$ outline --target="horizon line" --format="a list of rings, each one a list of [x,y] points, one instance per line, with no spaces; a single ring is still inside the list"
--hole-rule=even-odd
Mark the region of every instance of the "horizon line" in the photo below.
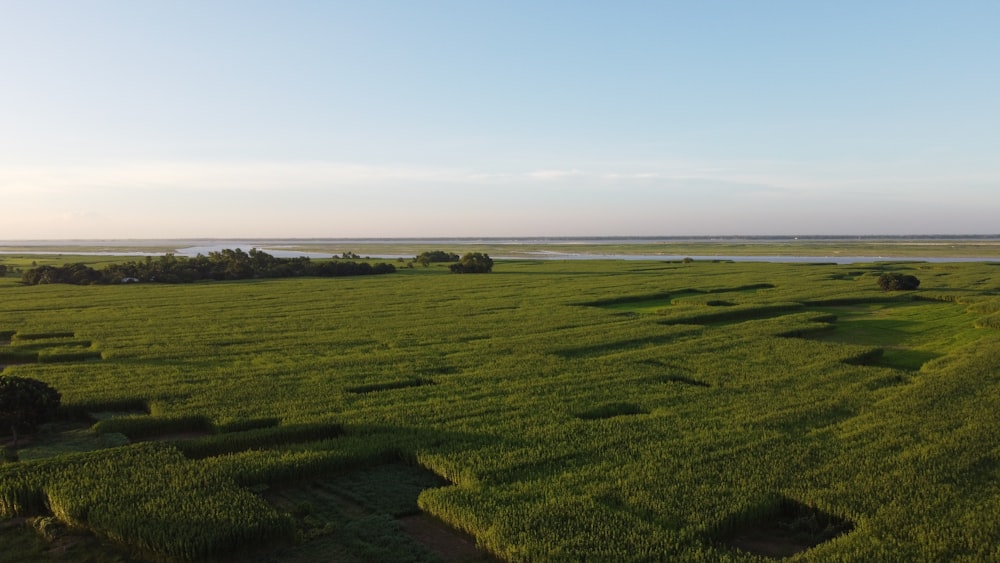
[[[910,239],[933,240],[1000,240],[1000,233],[984,234],[969,233],[963,234],[935,234],[781,234],[759,235],[722,234],[714,235],[553,235],[483,236],[470,235],[460,236],[397,236],[303,237],[294,236],[286,237],[249,236],[139,237],[50,238],[0,239],[0,245],[11,243],[74,243],[142,242],[211,241],[376,241],[528,241],[577,241],[581,240],[600,241],[642,240],[646,241],[667,240],[691,240],[708,241],[721,239],[734,240],[831,240],[860,239],[875,240],[882,239],[903,240]]]

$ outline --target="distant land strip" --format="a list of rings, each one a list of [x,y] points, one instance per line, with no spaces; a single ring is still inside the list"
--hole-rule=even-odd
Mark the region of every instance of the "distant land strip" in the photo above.
[[[0,241],[0,254],[49,254],[160,255],[168,253],[191,255],[229,248],[257,249],[287,253],[303,253],[315,257],[340,255],[347,253],[377,257],[412,257],[424,251],[439,249],[451,252],[485,252],[497,257],[520,258],[556,258],[560,255],[579,257],[637,256],[664,257],[689,256],[794,256],[823,257],[856,256],[876,259],[912,257],[1000,259],[1000,235],[873,235],[869,236],[794,236],[578,237],[351,238],[276,238],[212,239],[43,240]]]

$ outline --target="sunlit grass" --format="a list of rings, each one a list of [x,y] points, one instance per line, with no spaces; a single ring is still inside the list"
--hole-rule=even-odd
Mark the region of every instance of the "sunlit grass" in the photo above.
[[[281,504],[258,504],[254,491],[290,487],[293,504],[310,502],[308,484],[394,463],[419,464],[452,485],[425,489],[418,498],[422,509],[468,534],[506,560],[601,559],[749,560],[714,540],[734,520],[767,515],[778,497],[857,524],[851,533],[811,549],[815,559],[989,559],[997,542],[992,479],[998,423],[991,414],[1000,395],[1000,331],[978,326],[997,311],[998,267],[984,264],[827,265],[524,260],[498,263],[490,276],[454,276],[442,268],[416,268],[378,279],[294,279],[166,285],[24,287],[5,279],[0,285],[0,333],[11,337],[4,351],[54,352],[58,361],[8,365],[3,373],[39,378],[57,387],[69,412],[101,418],[96,429],[152,442],[85,453],[90,430],[74,429],[48,451],[24,449],[25,461],[0,466],[0,510],[5,514],[43,513],[53,507],[78,525],[179,558],[223,553],[237,539],[262,554],[294,539],[298,523]],[[883,293],[874,281],[886,268],[912,273],[923,281],[917,292]],[[336,540],[315,553],[349,553]],[[67,354],[81,349],[101,354],[89,361]],[[394,529],[390,518],[371,529]]]

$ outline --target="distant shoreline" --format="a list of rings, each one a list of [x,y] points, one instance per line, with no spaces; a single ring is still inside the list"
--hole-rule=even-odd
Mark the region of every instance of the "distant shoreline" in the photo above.
[[[296,256],[327,258],[348,253],[377,258],[406,259],[428,250],[445,250],[451,252],[485,252],[497,258],[510,259],[632,259],[667,260],[691,257],[698,259],[731,259],[735,257],[753,257],[769,261],[830,261],[942,259],[1000,261],[1000,235],[921,235],[819,236],[802,236],[574,237],[336,238],[233,238],[149,239],[0,240],[0,255],[47,255],[142,256],[172,254],[190,256],[231,248],[258,249],[281,257]]]
[[[1000,242],[1000,233],[994,234],[964,234],[864,235],[678,235],[644,236],[617,235],[611,236],[518,236],[406,237],[194,237],[172,238],[91,238],[69,239],[0,239],[0,247],[16,245],[36,246],[41,245],[153,246],[172,245],[179,243],[194,245],[201,242],[238,242],[251,241],[263,243],[303,243],[318,244],[330,242],[415,243],[422,242],[452,242],[469,243],[478,242],[501,243],[541,242],[562,243],[597,242],[617,243],[633,241],[649,243],[658,242],[713,242],[746,241],[762,242],[775,241],[986,241]]]

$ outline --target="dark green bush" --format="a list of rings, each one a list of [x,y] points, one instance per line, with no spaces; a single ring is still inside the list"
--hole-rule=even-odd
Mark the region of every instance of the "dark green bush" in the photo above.
[[[919,279],[912,275],[908,274],[903,274],[892,272],[888,272],[880,275],[877,280],[878,285],[885,291],[910,290],[914,290],[918,288],[920,284]]]

